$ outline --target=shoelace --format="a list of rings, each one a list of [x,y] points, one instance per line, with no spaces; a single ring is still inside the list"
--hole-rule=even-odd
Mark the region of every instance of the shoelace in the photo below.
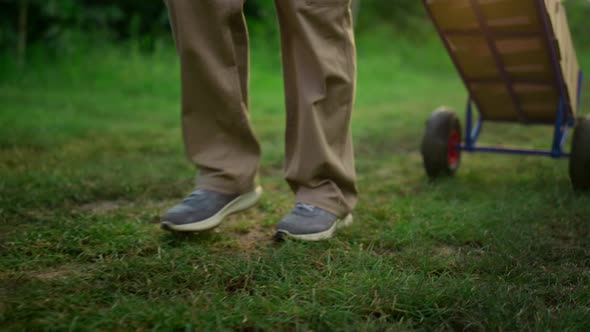
[[[194,191],[185,198],[182,202],[185,203],[191,201],[195,199],[201,199],[205,197],[205,191],[201,189],[199,189]]]
[[[308,204],[299,202],[295,204],[295,208],[297,209],[298,208],[303,209],[309,212],[314,212],[315,208],[315,206]]]

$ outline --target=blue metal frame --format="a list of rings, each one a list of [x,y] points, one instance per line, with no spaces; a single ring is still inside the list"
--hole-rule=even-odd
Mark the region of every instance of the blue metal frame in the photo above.
[[[466,110],[466,123],[464,137],[464,143],[456,146],[455,148],[470,152],[488,152],[527,155],[548,156],[554,158],[560,158],[569,157],[571,154],[564,152],[563,148],[567,139],[569,128],[575,126],[575,118],[572,110],[568,109],[568,105],[565,102],[567,96],[561,95],[558,102],[554,128],[554,133],[551,150],[529,149],[502,147],[480,146],[476,144],[482,129],[483,120],[480,113],[474,126],[473,119],[473,103],[471,97],[468,98]],[[579,110],[583,72],[580,70],[578,79],[577,104]]]

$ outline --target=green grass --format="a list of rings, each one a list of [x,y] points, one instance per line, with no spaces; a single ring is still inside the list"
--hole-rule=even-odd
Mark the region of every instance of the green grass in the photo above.
[[[271,242],[274,223],[291,208],[292,196],[281,178],[284,117],[278,53],[254,39],[251,118],[264,150],[260,174],[266,193],[258,207],[232,218],[215,232],[177,236],[158,229],[158,214],[191,190],[195,169],[184,160],[179,128],[179,76],[174,49],[166,44],[150,57],[128,49],[108,47],[65,56],[51,62],[35,60],[21,73],[4,63],[0,84],[0,329],[5,330],[328,330],[560,330],[585,331],[590,329],[590,197],[571,193],[566,160],[479,154],[464,156],[462,168],[455,178],[431,183],[425,178],[418,149],[425,120],[433,109],[443,103],[462,111],[466,93],[438,40],[429,39],[416,44],[382,33],[359,38],[359,79],[357,103],[353,123],[361,197],[355,213],[356,224],[325,243]],[[544,147],[550,144],[551,127],[487,126],[483,141]],[[590,94],[584,93],[583,112],[589,112]],[[590,57],[579,54],[587,69]]]

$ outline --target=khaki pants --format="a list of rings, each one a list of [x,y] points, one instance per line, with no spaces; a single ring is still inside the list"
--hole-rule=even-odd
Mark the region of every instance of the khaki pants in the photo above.
[[[340,216],[351,212],[357,200],[353,151],[351,139],[350,122],[356,78],[355,48],[351,21],[350,0],[274,0],[280,25],[287,114],[285,164],[285,178],[296,195],[296,201],[315,205]],[[253,189],[260,155],[260,146],[250,126],[248,118],[248,73],[249,69],[248,36],[243,13],[244,0],[165,0],[168,6],[177,48],[180,55],[182,86],[182,117],[183,135],[188,157],[201,169],[196,186],[225,193],[243,193]]]

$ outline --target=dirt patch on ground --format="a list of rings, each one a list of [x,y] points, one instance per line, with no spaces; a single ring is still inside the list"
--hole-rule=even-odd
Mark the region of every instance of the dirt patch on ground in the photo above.
[[[455,256],[458,252],[459,251],[457,248],[450,246],[445,245],[441,245],[433,248],[433,252],[437,255],[439,255],[445,257]]]
[[[274,231],[269,228],[265,228],[261,225],[257,225],[250,228],[246,230],[240,231],[235,233],[235,237],[237,241],[237,245],[241,250],[246,251],[250,251],[254,250],[258,247],[263,246],[268,246],[274,243],[273,237]]]
[[[436,255],[440,257],[449,258],[464,258],[468,256],[471,257],[479,257],[484,255],[485,251],[480,247],[474,245],[470,243],[466,243],[466,244],[462,246],[442,245],[437,246],[433,247],[432,252]]]
[[[46,280],[48,281],[64,277],[67,277],[74,274],[78,274],[82,273],[84,269],[83,266],[74,264],[66,264],[51,269],[33,272],[30,273],[30,277],[42,280]]]
[[[129,205],[129,202],[117,201],[98,201],[94,202],[90,202],[80,206],[80,210],[87,211],[97,214],[105,214],[119,209],[125,205]]]
[[[136,217],[138,216],[147,217],[154,223],[159,223],[161,213],[179,202],[176,200],[137,201],[115,200],[100,200],[77,206],[76,210],[85,214],[89,214],[101,216],[116,213],[121,213]]]

